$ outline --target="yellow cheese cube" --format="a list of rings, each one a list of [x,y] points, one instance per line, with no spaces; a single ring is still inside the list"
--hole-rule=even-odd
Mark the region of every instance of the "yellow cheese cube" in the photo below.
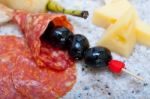
[[[101,46],[106,47],[112,51],[117,53],[123,56],[128,57],[131,53],[134,47],[136,40],[136,36],[134,32],[135,20],[135,15],[133,11],[134,10],[130,10],[122,16],[116,23],[110,26],[104,35],[104,36],[100,41],[99,40],[97,44]]]
[[[130,3],[126,0],[120,0],[119,2],[119,0],[116,2],[107,4],[104,6],[100,8],[95,9],[93,15],[93,19],[92,17],[93,24],[106,28],[111,24],[114,24],[117,20],[119,18],[123,15],[124,15],[125,11],[126,13],[128,9],[132,7]]]
[[[150,25],[146,24],[146,23],[141,21],[138,16],[136,11],[133,7],[128,1],[129,0],[112,0],[112,3],[106,4],[104,7],[96,9],[94,12],[93,19],[92,19],[94,24],[95,24],[102,27],[106,28],[112,24],[114,24],[123,14],[124,16],[125,11],[129,9],[130,9],[134,10],[136,18],[136,22],[135,31],[137,35],[137,42],[141,43],[142,44],[150,47]]]
[[[142,44],[146,45],[150,47],[150,25],[149,25],[143,21],[139,20],[137,20],[136,23],[135,30],[137,37],[137,41]]]

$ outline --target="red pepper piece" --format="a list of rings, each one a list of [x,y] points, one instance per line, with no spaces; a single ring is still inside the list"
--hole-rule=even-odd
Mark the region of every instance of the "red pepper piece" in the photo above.
[[[111,60],[108,65],[109,70],[114,73],[121,73],[123,68],[125,67],[125,64],[123,62],[116,60]]]

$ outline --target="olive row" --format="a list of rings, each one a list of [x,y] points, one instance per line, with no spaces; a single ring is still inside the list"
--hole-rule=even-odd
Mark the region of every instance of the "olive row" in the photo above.
[[[64,50],[67,50],[70,56],[75,60],[83,60],[87,66],[100,67],[108,66],[108,63],[112,58],[111,52],[106,48],[102,47],[94,47],[90,48],[88,39],[83,35],[79,34],[74,34],[66,28],[64,27],[54,27],[56,28],[46,30],[46,32],[48,32],[46,36],[49,40],[52,45],[52,46],[60,48]]]

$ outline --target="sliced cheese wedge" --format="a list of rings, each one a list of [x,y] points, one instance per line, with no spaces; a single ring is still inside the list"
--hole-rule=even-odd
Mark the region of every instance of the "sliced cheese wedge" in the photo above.
[[[136,21],[135,32],[137,36],[137,40],[139,43],[150,47],[150,25],[149,25],[143,21],[139,20]]]
[[[136,36],[134,32],[135,20],[135,15],[133,11],[134,10],[130,10],[128,11],[119,19],[118,20],[115,24],[111,25],[106,32],[105,34],[104,32],[104,37],[99,41],[98,41],[97,45],[99,45],[105,47],[106,47],[112,51],[117,53],[123,56],[128,57],[131,53],[134,47],[136,40]]]
[[[119,0],[121,1],[117,0],[119,1],[113,3],[109,3],[102,7],[98,8],[95,9],[93,15],[93,19],[92,17],[93,24],[98,25],[96,26],[100,26],[106,28],[111,24],[114,24],[117,20],[119,18],[123,15],[124,15],[125,11],[126,13],[128,9],[132,7],[130,3],[126,0]]]

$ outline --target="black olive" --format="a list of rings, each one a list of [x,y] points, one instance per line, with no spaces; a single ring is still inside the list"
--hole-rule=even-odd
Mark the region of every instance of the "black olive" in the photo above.
[[[54,28],[50,30],[48,35],[47,36],[49,37],[46,37],[50,40],[49,41],[52,45],[52,46],[64,49],[65,47],[66,49],[66,44],[68,39],[70,35],[73,35],[73,33],[66,28],[64,27],[54,27]]]
[[[76,60],[81,60],[83,58],[84,52],[85,50],[89,48],[89,43],[86,37],[80,34],[75,34],[77,35],[73,35],[69,37],[68,42],[68,52],[71,57]]]
[[[108,66],[108,62],[112,59],[111,51],[110,53],[109,49],[102,47],[92,47],[94,48],[90,48],[85,51],[84,58],[85,64],[88,66],[99,67],[103,67]]]
[[[44,30],[44,34],[41,36],[41,39],[45,41],[49,41],[49,38],[48,37],[50,32],[54,27],[54,26],[53,22],[50,22],[47,27],[45,31]]]

